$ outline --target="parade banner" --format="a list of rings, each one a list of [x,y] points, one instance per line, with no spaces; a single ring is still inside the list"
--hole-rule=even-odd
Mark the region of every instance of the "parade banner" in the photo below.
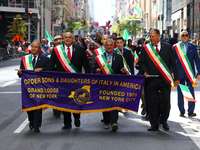
[[[87,113],[102,112],[114,110],[123,110],[131,112],[138,112],[138,108],[142,90],[144,81],[144,76],[113,75],[95,74],[68,73],[64,72],[53,72],[43,71],[39,73],[35,73],[34,71],[26,70],[22,70],[23,74],[21,79],[22,101],[22,111],[29,111],[44,108],[51,108],[56,109],[61,111],[65,111],[75,113]]]

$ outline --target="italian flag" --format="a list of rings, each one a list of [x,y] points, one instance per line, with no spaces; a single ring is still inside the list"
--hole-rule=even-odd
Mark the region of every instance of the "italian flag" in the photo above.
[[[139,58],[136,52],[134,52],[134,59],[137,64],[139,59]]]
[[[179,84],[179,86],[186,101],[195,102],[197,102],[193,97],[188,87],[181,84]]]

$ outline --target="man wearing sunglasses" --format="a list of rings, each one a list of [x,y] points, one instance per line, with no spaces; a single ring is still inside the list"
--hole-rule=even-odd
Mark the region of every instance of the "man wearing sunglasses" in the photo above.
[[[173,46],[173,50],[175,54],[180,78],[180,84],[188,86],[191,93],[194,99],[195,99],[194,92],[194,87],[196,84],[196,80],[197,78],[199,81],[200,77],[200,62],[196,47],[197,46],[193,44],[188,41],[189,36],[187,31],[182,31],[180,35],[181,41]],[[183,95],[179,86],[178,85],[177,91],[178,89],[178,105],[180,112],[180,117],[184,117],[185,111],[184,106],[184,102]],[[195,102],[189,101],[188,104],[188,116],[191,117],[197,116],[195,112],[194,114]],[[195,73],[195,71],[194,62],[196,65],[197,73]],[[195,80],[195,75],[196,77],[196,79]]]

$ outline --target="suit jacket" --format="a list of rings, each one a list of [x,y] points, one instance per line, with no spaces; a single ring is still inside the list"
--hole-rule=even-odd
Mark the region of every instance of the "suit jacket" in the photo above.
[[[50,61],[48,57],[42,56],[44,55],[39,54],[38,57],[35,67],[36,68],[43,68],[43,71],[50,71],[51,69],[50,65]],[[25,69],[25,67],[21,58],[21,62],[20,67],[21,69]]]
[[[130,50],[129,50],[125,48],[123,48],[123,55],[131,71],[131,74],[134,75],[134,68],[133,63],[134,63],[132,55]]]
[[[200,62],[196,47],[197,46],[192,43],[188,42],[188,45],[187,56],[189,60],[193,71],[196,76],[196,74],[194,64],[195,62],[197,70],[198,71],[197,75],[199,75],[200,73]],[[175,54],[177,64],[179,73],[180,79],[188,79],[188,78],[184,70],[180,61],[180,59],[179,59],[174,47],[173,46],[173,50]]]
[[[73,44],[72,47],[73,49],[71,62],[81,74],[82,70],[82,65],[84,68],[86,73],[90,73],[91,72],[90,69],[89,62],[85,52],[84,48],[81,47]],[[55,68],[55,63],[57,66],[57,71],[66,72],[59,60],[56,54],[54,49],[53,48],[52,54],[50,60],[51,65],[51,69],[54,70]]]
[[[113,70],[115,75],[116,74],[122,74],[122,72],[120,71],[124,66],[122,56],[116,53],[113,53],[112,63],[111,67]],[[94,74],[95,72],[96,74],[96,69],[99,68],[100,68],[96,60],[95,59],[94,65],[92,69],[95,70]],[[106,58],[106,53],[104,53],[104,54]]]
[[[168,43],[161,42],[161,48],[159,54],[160,56],[163,60],[169,69],[172,68],[174,75],[174,79],[177,80],[179,79],[179,75],[178,70],[176,63],[175,55],[174,54],[171,45],[167,44]],[[138,62],[138,66],[140,70],[141,68],[141,72],[146,72],[150,75],[159,75],[164,81],[167,85],[170,85],[170,83],[166,80],[150,58],[143,46],[141,53],[139,61]]]

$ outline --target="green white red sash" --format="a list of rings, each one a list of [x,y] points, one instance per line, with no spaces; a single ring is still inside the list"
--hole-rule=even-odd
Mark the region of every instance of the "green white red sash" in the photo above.
[[[163,60],[160,56],[156,51],[152,44],[150,42],[148,45],[147,43],[144,47],[144,48],[149,56],[150,58],[153,62],[157,68],[161,73],[166,80],[171,84],[172,88],[176,88],[175,87],[173,78],[169,69]]]
[[[54,48],[56,54],[58,58],[66,72],[77,73],[78,73],[78,71],[75,66],[71,63],[65,51],[63,44],[61,44]]]
[[[128,66],[126,61],[124,57],[121,53],[117,47],[115,50],[119,53],[117,54],[120,54],[121,55],[123,60],[124,66],[126,69],[126,73],[129,75],[131,75],[131,72],[129,66]]]
[[[186,74],[188,77],[193,87],[196,86],[197,86],[197,82],[195,78],[194,72],[193,71],[189,60],[185,51],[181,42],[180,42],[176,44],[175,43],[174,47],[180,61]]]
[[[96,42],[93,40],[92,39],[92,43],[94,43],[96,47],[96,49],[100,48],[102,46]]]
[[[22,59],[25,69],[26,70],[34,70],[32,62],[32,57],[30,53],[29,55],[23,56]]]
[[[131,54],[134,59],[134,53],[132,49],[128,46],[124,46],[131,51]]]
[[[108,62],[104,54],[100,54],[102,55],[97,55],[95,58],[97,62],[103,73],[104,74],[114,74],[114,72]]]
[[[134,59],[137,64],[139,59],[139,58],[136,52],[134,52]]]
[[[102,54],[106,51],[101,47],[99,48],[94,50],[97,56]]]
[[[86,51],[86,53],[88,56],[92,56],[93,54],[93,52],[88,48]]]

